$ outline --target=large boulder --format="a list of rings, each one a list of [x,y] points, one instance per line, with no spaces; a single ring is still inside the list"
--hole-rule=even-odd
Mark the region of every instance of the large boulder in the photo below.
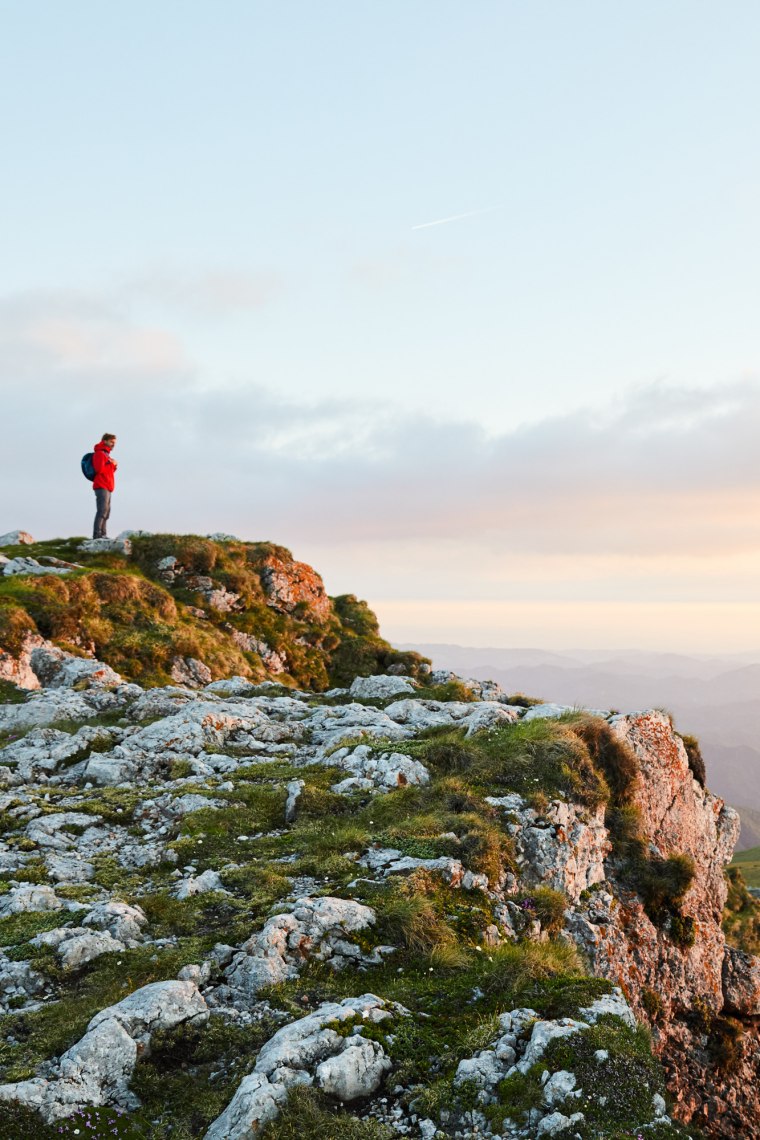
[[[353,680],[349,689],[350,695],[358,700],[373,699],[384,699],[401,694],[413,694],[416,686],[409,678],[397,675],[376,675],[367,677],[357,677]]]
[[[405,1011],[371,994],[346,999],[340,1003],[325,1003],[312,1013],[282,1028],[262,1047],[252,1073],[245,1077],[227,1108],[208,1130],[203,1140],[249,1140],[277,1115],[287,1096],[288,1089],[296,1085],[316,1085],[329,1094],[346,1101],[367,1097],[377,1090],[384,1075],[392,1066],[379,1042],[365,1039],[361,1034],[363,1024],[379,1022]],[[357,1021],[356,1031],[348,1036],[338,1033],[334,1027]]]
[[[34,648],[31,654],[31,666],[44,688],[102,687],[118,686],[123,683],[123,678],[108,665],[95,659],[75,656],[51,645]]]
[[[245,942],[226,970],[226,987],[220,989],[219,997],[230,998],[236,1004],[253,1002],[259,990],[297,976],[308,957],[331,961],[334,966],[364,960],[362,953],[347,937],[365,929],[375,923],[375,914],[372,909],[355,901],[329,897],[316,898],[305,897],[297,900],[290,911],[275,915],[267,921],[262,930]]]
[[[305,563],[289,560],[287,561],[272,553],[266,558],[260,571],[261,580],[267,599],[267,604],[275,609],[288,614],[292,613],[300,606],[307,610],[312,618],[321,621],[327,621],[332,611],[332,605],[324,587],[323,581],[320,575]]]
[[[31,534],[23,530],[16,530],[0,535],[0,548],[8,546],[21,545],[29,545],[34,544],[35,540]]]
[[[353,779],[345,789],[342,785],[334,786],[333,791],[353,790],[353,780],[365,781],[363,787],[374,787],[384,791],[408,785],[426,785],[429,781],[429,772],[422,763],[402,753],[390,752],[377,753],[367,745],[359,745],[352,749],[344,747],[324,758],[324,763],[329,766],[338,767],[350,772]]]
[[[149,1050],[151,1034],[160,1029],[170,1029],[185,1022],[204,1023],[208,1018],[207,1004],[192,981],[167,981],[148,984],[118,1003],[101,1011],[90,1021],[86,1034],[50,1067],[48,1076],[0,1086],[0,1101],[15,1102],[38,1111],[49,1124],[83,1111],[84,1107],[111,1104],[135,1107],[136,1102],[129,1092],[128,1086],[138,1055]]]
[[[63,575],[71,573],[74,568],[73,566],[44,565],[32,557],[19,557],[11,559],[3,559],[2,568],[3,575],[7,577],[16,576],[26,576]]]

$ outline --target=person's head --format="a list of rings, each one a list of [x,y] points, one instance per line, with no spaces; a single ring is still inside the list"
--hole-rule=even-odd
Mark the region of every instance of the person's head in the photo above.
[[[111,433],[105,433],[102,437],[101,441],[110,449],[114,448],[116,441],[116,436]]]

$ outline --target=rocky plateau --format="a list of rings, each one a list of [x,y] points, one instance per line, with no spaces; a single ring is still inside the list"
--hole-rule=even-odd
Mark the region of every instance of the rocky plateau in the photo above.
[[[575,709],[505,693],[496,685],[433,670],[421,657],[393,652],[362,602],[328,598],[316,573],[279,549],[220,536],[202,539],[124,535],[115,549],[75,541],[42,546],[20,531],[5,536],[0,599],[0,1014],[0,1138],[73,1136],[237,1140],[314,1136],[370,1140],[494,1137],[750,1137],[760,1132],[760,960],[727,942],[721,923],[739,817],[704,787],[699,769],[667,713]]]

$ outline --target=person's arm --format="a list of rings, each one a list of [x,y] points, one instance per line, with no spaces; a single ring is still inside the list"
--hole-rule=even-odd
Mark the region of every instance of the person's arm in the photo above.
[[[108,454],[102,450],[96,450],[93,454],[93,468],[96,476],[102,473],[106,466],[108,458]]]

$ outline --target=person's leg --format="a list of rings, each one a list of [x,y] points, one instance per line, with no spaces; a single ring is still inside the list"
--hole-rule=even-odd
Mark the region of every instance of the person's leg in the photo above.
[[[106,529],[106,521],[110,512],[110,492],[101,488],[95,489],[96,503],[96,512],[93,530],[93,538],[98,538],[105,537]]]
[[[106,497],[104,509],[102,531],[102,537],[107,537],[107,522],[110,517],[111,501],[111,491],[105,491],[104,493]]]

